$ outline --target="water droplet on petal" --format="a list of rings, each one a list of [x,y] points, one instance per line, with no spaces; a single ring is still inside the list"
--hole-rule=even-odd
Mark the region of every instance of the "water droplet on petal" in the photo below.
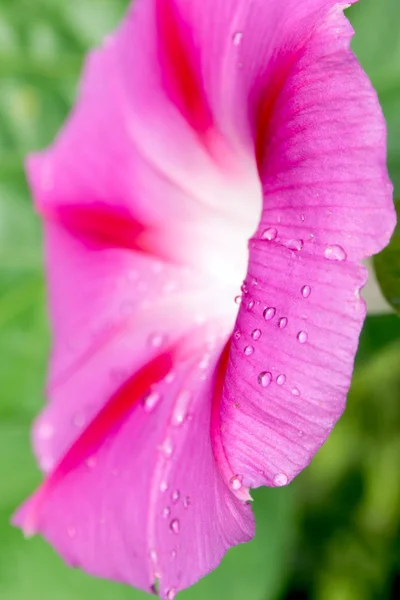
[[[170,516],[170,512],[171,512],[170,508],[168,506],[164,508],[162,512],[162,516],[166,519]]]
[[[242,480],[243,478],[239,475],[234,475],[230,480],[230,484],[233,490],[237,491],[238,490],[242,487]]]
[[[278,325],[280,329],[284,329],[287,325],[288,323],[288,319],[285,317],[279,318]]]
[[[243,33],[240,31],[238,31],[234,33],[232,37],[232,41],[235,46],[239,46],[241,43],[243,37]]]
[[[260,329],[254,329],[252,332],[251,336],[253,340],[257,341],[261,336],[262,333]]]
[[[263,313],[264,319],[267,321],[271,320],[275,315],[276,313],[276,309],[273,307],[269,307],[265,309]]]
[[[286,376],[283,374],[279,374],[276,380],[277,384],[281,386],[285,384],[286,380]]]
[[[163,443],[160,449],[167,458],[169,458],[173,453],[174,449],[173,444],[170,438],[166,438]]]
[[[85,461],[86,466],[91,469],[92,469],[96,466],[97,462],[96,457],[93,456],[88,458]]]
[[[278,473],[274,478],[274,485],[277,486],[283,486],[287,484],[288,482],[288,477],[283,473]]]
[[[175,519],[171,521],[170,526],[171,531],[175,533],[176,534],[178,534],[180,530],[180,523],[178,519]]]
[[[308,298],[310,296],[311,292],[311,287],[308,285],[306,285],[301,288],[301,293],[304,298]]]
[[[170,555],[172,560],[174,560],[176,558],[177,554],[177,553],[176,549],[174,549],[172,550]]]
[[[49,440],[53,437],[54,433],[54,429],[53,424],[45,422],[41,422],[37,429],[37,436],[43,440]]]
[[[240,339],[241,335],[240,331],[238,330],[237,329],[234,333],[235,340],[236,339]]]
[[[175,379],[175,373],[172,371],[171,371],[165,376],[164,381],[167,383],[172,383]]]
[[[247,356],[249,356],[253,354],[254,352],[254,347],[250,345],[246,345],[244,349],[244,354]]]
[[[153,391],[151,391],[144,397],[142,403],[145,411],[149,413],[156,407],[160,400],[161,399],[161,395],[157,392]]]
[[[72,526],[70,526],[69,528],[68,526],[67,532],[68,536],[72,539],[74,539],[76,536],[76,528]]]
[[[255,302],[256,301],[252,300],[248,302],[247,306],[247,310],[250,311],[252,310],[255,304]]]
[[[297,387],[293,387],[291,392],[292,392],[293,397],[294,396],[298,396],[300,395],[300,391]]]
[[[284,240],[281,244],[290,250],[295,251],[300,251],[303,247],[304,243],[303,240],[299,239],[291,239],[287,240]]]
[[[188,406],[190,402],[192,397],[192,393],[188,390],[181,390],[177,397],[175,402],[175,406],[172,418],[172,423],[176,426],[180,426],[184,421],[186,417],[188,409]]]
[[[303,344],[306,342],[307,342],[308,336],[308,335],[305,331],[301,331],[297,334],[297,338],[300,343]]]
[[[160,491],[162,492],[164,492],[168,489],[168,485],[166,481],[162,481],[160,484]]]
[[[160,348],[165,340],[165,339],[163,335],[158,333],[153,333],[153,334],[149,336],[149,340],[148,341],[150,346],[156,348]]]
[[[174,490],[172,494],[171,495],[172,502],[175,504],[179,501],[180,495],[180,494],[179,490]]]
[[[303,214],[300,215],[300,219],[303,223],[305,220],[305,215]]]
[[[149,552],[149,556],[152,562],[155,563],[157,562],[158,556],[157,558],[157,553],[155,549],[151,549]]]
[[[208,368],[210,364],[210,359],[211,361],[210,355],[208,355],[206,354],[201,360],[199,364],[199,368],[200,370],[204,370]]]
[[[169,588],[171,589],[167,590],[166,595],[167,600],[174,600],[176,595],[176,591],[175,588]]]
[[[79,429],[83,428],[85,424],[85,417],[83,413],[81,412],[79,412],[75,414],[72,420],[72,422],[73,426]]]
[[[242,300],[242,296],[241,295],[237,295],[234,300],[237,305],[240,305]]]
[[[347,255],[345,251],[341,246],[337,245],[331,245],[326,248],[324,254],[326,259],[334,261],[344,261],[347,257]]]
[[[185,496],[185,498],[183,500],[183,504],[185,509],[188,509],[191,503],[190,497],[189,496]]]
[[[272,241],[276,238],[277,234],[277,230],[274,228],[269,228],[265,230],[264,230],[262,234],[262,238],[268,240],[268,241]]]
[[[272,380],[272,374],[269,372],[262,371],[258,376],[258,380],[259,384],[263,387],[265,387],[269,386]]]

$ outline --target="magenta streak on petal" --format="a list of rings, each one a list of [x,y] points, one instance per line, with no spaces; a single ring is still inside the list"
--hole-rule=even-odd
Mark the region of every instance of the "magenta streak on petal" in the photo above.
[[[177,354],[178,342],[147,363],[132,376],[109,400],[83,433],[71,447],[34,495],[27,505],[22,506],[22,513],[18,511],[13,520],[19,523],[19,516],[22,514],[22,525],[26,535],[33,535],[37,530],[40,517],[40,511],[47,496],[58,482],[97,450],[111,430],[117,427],[141,399],[151,385],[161,380],[171,369]]]
[[[248,488],[241,486],[237,490],[231,483],[236,476],[241,474],[235,474],[232,469],[227,459],[224,448],[222,443],[221,434],[220,406],[226,373],[228,365],[231,343],[231,337],[225,345],[215,370],[215,379],[212,402],[211,425],[211,438],[214,457],[224,480],[236,497],[241,500],[246,501],[252,500]]]
[[[40,207],[39,211],[43,217],[56,221],[64,227],[77,238],[82,240],[88,248],[98,249],[111,248],[117,248],[135,251],[169,262],[177,262],[171,256],[166,243],[162,243],[163,237],[156,227],[148,226],[141,223],[132,215],[120,208],[98,203],[91,204],[61,205],[52,208]]]
[[[200,71],[192,38],[186,24],[178,12],[173,0],[160,0],[156,1],[160,64],[162,65],[165,87],[172,100],[178,107],[191,126],[207,146],[207,135],[213,128],[213,120],[210,108],[202,86]]]

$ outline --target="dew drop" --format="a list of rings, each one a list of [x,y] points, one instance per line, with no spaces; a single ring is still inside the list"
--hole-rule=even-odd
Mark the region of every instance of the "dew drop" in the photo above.
[[[205,355],[201,360],[199,364],[199,368],[200,370],[204,370],[208,368],[210,364],[210,357],[209,355]]]
[[[172,371],[171,371],[165,376],[164,381],[169,384],[170,383],[172,383],[175,379],[175,373]]]
[[[285,384],[286,380],[286,376],[283,374],[279,374],[276,380],[277,384],[281,386]]]
[[[268,387],[270,384],[272,380],[272,374],[269,372],[262,371],[258,376],[258,383],[263,387]]]
[[[185,419],[187,414],[188,406],[192,397],[192,393],[188,390],[181,390],[177,397],[175,402],[175,406],[172,418],[173,425],[178,426],[182,425]]]
[[[162,492],[164,492],[168,489],[168,485],[166,481],[162,481],[160,484],[160,491]]]
[[[275,315],[276,313],[276,309],[273,307],[269,307],[264,310],[263,315],[264,319],[267,321],[271,320]]]
[[[180,530],[180,523],[178,519],[173,519],[170,524],[170,528],[173,533],[178,534]]]
[[[279,318],[278,325],[280,329],[284,329],[287,325],[288,323],[288,319],[285,317]]]
[[[155,549],[151,549],[149,552],[149,556],[152,562],[155,563],[156,563],[158,558],[157,553]]]
[[[303,240],[299,239],[290,239],[282,242],[282,245],[289,249],[289,250],[296,251],[300,251],[303,247],[304,243]]]
[[[242,284],[240,290],[241,288],[242,293],[246,295],[248,292],[248,287],[246,282],[245,280]]]
[[[342,261],[346,260],[347,256],[347,255],[345,251],[341,246],[337,245],[331,245],[326,248],[324,254],[325,258],[329,260],[336,261]]]
[[[311,292],[311,287],[308,285],[306,285],[301,288],[301,293],[304,298],[308,298],[310,296]]]
[[[288,477],[283,473],[278,473],[274,478],[274,485],[280,487],[278,486],[283,486],[287,484],[288,482]]]
[[[252,339],[256,341],[261,337],[262,333],[260,329],[254,329],[251,334]]]
[[[242,480],[243,478],[239,475],[234,475],[230,480],[230,486],[231,486],[233,490],[237,491],[238,490],[242,487]]]
[[[240,31],[238,31],[234,33],[232,37],[232,41],[235,46],[239,46],[241,44],[243,36],[243,33]]]
[[[84,427],[85,423],[85,417],[83,413],[81,412],[79,412],[75,414],[72,420],[72,425],[78,429],[82,429]]]
[[[300,215],[300,219],[303,223],[305,220],[305,215],[303,214]]]
[[[96,466],[97,462],[96,458],[94,456],[87,458],[85,461],[85,463],[88,468],[92,469]]]
[[[265,230],[264,230],[262,234],[262,238],[268,240],[268,241],[272,241],[276,238],[277,234],[277,230],[274,228],[269,228]]]
[[[162,512],[162,516],[166,519],[170,516],[170,512],[171,512],[170,508],[168,506],[164,508]]]
[[[145,411],[149,413],[156,407],[160,400],[161,399],[161,395],[157,392],[153,391],[151,391],[144,397],[142,403]]]
[[[242,296],[241,295],[237,295],[234,299],[235,303],[238,305],[240,305],[242,300]]]
[[[308,338],[308,334],[304,331],[300,331],[297,335],[297,337],[298,341],[302,344],[306,343]]]
[[[293,387],[291,391],[292,395],[295,396],[300,396],[300,391],[297,387]]]
[[[175,504],[179,501],[180,495],[180,494],[179,490],[174,490],[172,494],[171,495],[171,499],[174,504]]]
[[[170,438],[166,438],[163,443],[160,449],[167,458],[171,457],[173,453],[174,448],[172,442]]]
[[[52,424],[44,422],[42,422],[39,426],[37,430],[37,436],[43,440],[49,440],[53,437],[54,433],[54,428]]]
[[[167,600],[174,600],[176,595],[176,590],[173,588],[169,588],[171,589],[167,590],[166,595]]]
[[[188,509],[191,503],[191,500],[189,496],[185,496],[185,498],[183,500],[183,505],[185,509]]]
[[[158,333],[153,333],[153,334],[149,336],[149,340],[148,341],[150,346],[156,348],[160,348],[165,340],[165,339],[163,335]]]
[[[255,304],[255,302],[256,301],[252,300],[248,302],[247,306],[247,310],[250,311],[252,310]]]
[[[250,345],[246,345],[244,349],[244,354],[247,356],[251,356],[254,352],[254,347]]]
[[[177,553],[176,549],[173,549],[170,554],[172,560],[174,560],[176,558],[177,554]]]
[[[235,340],[236,338],[237,340],[240,339],[241,335],[240,331],[238,330],[237,329],[234,333]]]

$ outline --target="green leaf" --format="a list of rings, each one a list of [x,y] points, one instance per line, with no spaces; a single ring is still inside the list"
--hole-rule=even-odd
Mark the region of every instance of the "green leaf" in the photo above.
[[[389,245],[378,255],[374,257],[374,265],[378,282],[385,297],[400,316],[400,225],[398,223]],[[399,205],[397,205],[397,212],[399,216]]]

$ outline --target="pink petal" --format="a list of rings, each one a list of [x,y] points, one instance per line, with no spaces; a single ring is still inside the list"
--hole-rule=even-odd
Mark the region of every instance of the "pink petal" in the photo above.
[[[260,226],[250,243],[249,267],[226,375],[225,386],[220,398],[222,439],[228,461],[235,472],[241,475],[245,486],[284,485],[306,466],[315,452],[325,440],[344,408],[360,331],[365,315],[365,307],[359,293],[366,280],[366,270],[358,263],[387,244],[395,223],[390,184],[385,167],[385,126],[375,93],[349,49],[351,27],[336,6],[317,26],[301,52],[291,59],[293,64],[285,79],[270,116],[265,157],[259,160],[264,189],[264,206]]]
[[[29,533],[39,531],[46,537],[69,564],[82,567],[89,573],[122,581],[149,591],[158,578],[161,597],[169,598],[177,591],[191,584],[218,564],[228,547],[249,539],[253,534],[253,520],[250,506],[236,498],[226,486],[214,461],[209,437],[210,409],[207,399],[211,392],[213,363],[206,367],[196,354],[180,363],[173,378],[166,376],[180,351],[177,345],[162,352],[124,384],[66,454],[41,488],[16,516],[15,521]],[[150,383],[159,380],[158,384],[153,383],[152,396],[142,396]]]

